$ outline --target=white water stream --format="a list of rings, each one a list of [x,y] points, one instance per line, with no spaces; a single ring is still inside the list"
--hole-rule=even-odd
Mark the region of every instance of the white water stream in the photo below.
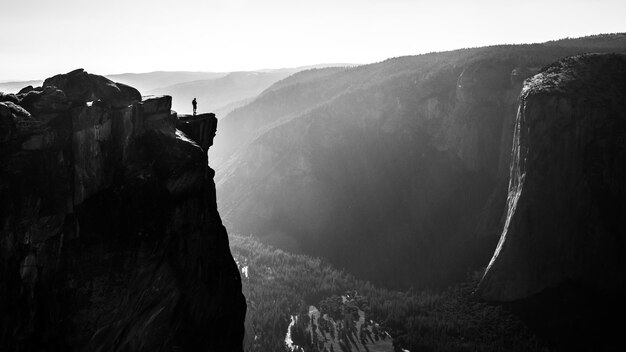
[[[297,321],[297,316],[293,315],[291,317],[291,321],[287,329],[287,331],[285,339],[285,343],[290,351],[295,351],[298,347],[298,346],[294,344],[292,339],[291,336],[291,330],[292,326],[294,326]]]

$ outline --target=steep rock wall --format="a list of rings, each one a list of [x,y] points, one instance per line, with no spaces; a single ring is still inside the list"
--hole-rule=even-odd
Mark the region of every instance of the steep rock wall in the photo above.
[[[149,97],[143,100],[135,89],[80,70],[46,79],[43,87],[28,89],[17,95],[4,96],[0,105],[0,172],[0,346],[3,351],[241,351],[245,306],[238,270],[230,254],[227,235],[217,211],[213,170],[208,167],[205,141],[212,140],[216,125],[191,139],[176,128],[179,119],[171,110],[171,97]]]
[[[626,263],[623,258],[626,251],[626,228],[623,221],[626,217],[626,117],[626,56],[614,54],[596,54],[567,58],[553,64],[527,82],[522,93],[515,129],[506,221],[498,246],[479,287],[479,293],[485,299],[497,301],[511,301],[525,298],[560,285],[575,283],[608,292],[620,292],[626,288]]]
[[[201,147],[205,150],[207,150],[213,145],[213,141],[217,130],[217,119],[214,113],[204,113],[206,114],[190,115],[179,115],[178,117],[177,128],[193,139],[198,142]]]

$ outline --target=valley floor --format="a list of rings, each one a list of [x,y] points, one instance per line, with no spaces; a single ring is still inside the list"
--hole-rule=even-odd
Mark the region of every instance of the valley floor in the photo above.
[[[242,271],[243,290],[247,300],[245,351],[289,351],[286,341],[286,334],[290,336],[293,350],[302,351],[469,351],[544,351],[544,347],[535,335],[520,321],[503,308],[474,300],[472,292],[480,273],[473,275],[464,283],[449,288],[441,292],[391,291],[355,278],[350,274],[332,267],[321,259],[288,253],[260,243],[252,237],[230,236],[231,251]]]

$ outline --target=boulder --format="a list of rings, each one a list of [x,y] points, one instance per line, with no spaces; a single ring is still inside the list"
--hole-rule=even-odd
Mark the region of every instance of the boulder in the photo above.
[[[18,118],[25,118],[30,119],[32,118],[30,113],[22,107],[21,106],[9,101],[5,101],[3,104],[9,108],[14,115]]]
[[[171,109],[172,101],[171,96],[164,95],[160,96],[148,96],[144,98],[140,105],[142,106],[143,112],[145,114],[152,114],[161,112],[165,112],[169,113]]]
[[[19,137],[24,137],[43,132],[45,129],[45,124],[42,120],[41,116],[34,117],[22,107],[11,102],[6,101],[6,102],[1,103],[4,117],[4,126],[8,128],[12,131],[9,138],[9,134],[4,136],[10,139],[13,139]]]
[[[174,135],[176,122],[176,114],[171,111],[171,104],[172,100],[170,96],[149,96],[140,103],[138,107],[142,117],[141,128],[136,131],[139,133],[144,130],[158,130],[168,134]]]
[[[5,117],[10,118],[12,115],[11,110],[6,104],[2,103],[0,103],[0,117]]]
[[[563,285],[579,285],[602,292],[624,292],[626,288],[626,243],[624,239],[626,235],[626,146],[624,142],[626,134],[626,56],[615,54],[591,54],[563,59],[549,66],[524,84],[515,128],[506,220],[498,246],[479,286],[478,293],[482,298],[492,301],[517,301]]]
[[[11,102],[17,104],[19,103],[19,101],[18,97],[14,94],[10,93],[8,94],[0,92],[0,102]]]
[[[28,93],[32,91],[42,91],[43,89],[43,87],[38,87],[36,88],[31,85],[30,85],[21,89],[17,94],[19,95]]]
[[[120,83],[116,83],[102,76],[87,73],[82,69],[78,69],[65,74],[57,75],[46,79],[43,84],[43,87],[53,86],[64,91],[70,101],[75,105],[83,105],[87,102],[92,101],[101,100],[114,108],[121,108],[137,102],[141,102],[141,95],[138,90],[129,86]]]
[[[71,103],[67,98],[65,93],[61,90],[52,86],[47,86],[40,90],[31,90],[26,93],[18,95],[21,99],[19,104],[24,108],[31,113],[56,113],[66,111],[71,107]]]
[[[4,103],[0,103],[0,143],[4,143],[10,140],[15,133],[15,128],[14,118],[10,108]]]

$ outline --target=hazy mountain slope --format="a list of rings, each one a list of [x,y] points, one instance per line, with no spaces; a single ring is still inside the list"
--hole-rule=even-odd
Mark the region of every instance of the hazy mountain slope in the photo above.
[[[427,286],[447,283],[464,275],[469,265],[486,264],[496,241],[505,200],[512,131],[522,80],[558,58],[584,51],[580,48],[538,45],[498,46],[391,59],[381,63],[340,70],[330,75],[323,71],[302,73],[310,76],[291,85],[281,81],[282,87],[270,88],[249,105],[235,111],[221,121],[217,137],[230,139],[217,145],[228,145],[213,160],[221,158],[216,177],[221,210],[226,222],[235,232],[256,234],[264,241],[280,247],[324,257],[360,276],[390,284]],[[614,49],[607,45],[607,51],[626,51],[619,41]]]
[[[30,85],[35,87],[37,86],[41,86],[43,82],[43,80],[31,80],[29,81],[24,81],[4,82],[0,83],[0,92],[7,93],[16,93],[20,91],[21,89]]]
[[[265,93],[277,90],[284,87],[292,87],[296,84],[319,80],[323,77],[327,77],[339,72],[343,71],[352,66],[335,66],[337,67],[318,68],[314,68],[301,71],[290,76],[272,85]]]
[[[564,47],[593,48],[611,48],[617,45],[623,46],[626,45],[626,33],[615,33],[611,34],[601,34],[578,38],[568,38],[547,42],[546,45],[552,45]]]
[[[169,86],[181,83],[206,79],[215,79],[226,75],[229,73],[182,71],[155,71],[144,73],[128,73],[105,75],[111,80],[135,87],[144,95],[149,91],[162,87]],[[21,89],[29,85],[36,87],[41,86],[43,82],[42,80],[25,81],[7,82],[0,83],[0,92],[11,93],[16,93]]]
[[[167,93],[173,96],[173,108],[175,111],[188,113],[192,111],[191,104],[191,100],[195,97],[198,102],[198,109],[201,111],[212,111],[223,107],[235,102],[253,97],[257,95],[277,81],[295,73],[298,69],[286,69],[269,72],[232,72],[221,78],[204,80],[199,80],[162,87],[148,91],[147,94],[160,95]]]
[[[235,110],[220,121],[220,129],[215,140],[220,142],[221,147],[211,154],[211,160],[219,166],[239,148],[247,143],[262,130],[266,129],[277,122],[297,115],[318,104],[326,101],[347,88],[347,84],[336,79],[336,74],[346,70],[346,68],[327,68],[302,71],[274,84],[260,95],[250,104]]]
[[[183,71],[154,71],[156,72],[138,73],[129,73],[106,75],[109,79],[129,85],[137,88],[142,94],[146,95],[150,91],[159,88],[192,81],[221,78],[229,73],[225,72],[205,72]]]
[[[213,109],[213,113],[217,116],[225,116],[229,114],[231,112],[236,109],[246,105],[254,101],[255,97],[249,97],[228,104],[215,109]]]
[[[191,100],[195,97],[198,101],[198,107],[199,111],[222,112],[227,113],[238,107],[244,105],[241,101],[250,101],[267,88],[278,81],[300,71],[315,67],[328,67],[328,64],[291,68],[271,69],[242,72],[232,72],[218,78],[210,79],[195,80],[167,86],[163,86],[147,91],[147,94],[159,95],[166,94],[173,95],[173,110],[180,112],[191,113]]]

